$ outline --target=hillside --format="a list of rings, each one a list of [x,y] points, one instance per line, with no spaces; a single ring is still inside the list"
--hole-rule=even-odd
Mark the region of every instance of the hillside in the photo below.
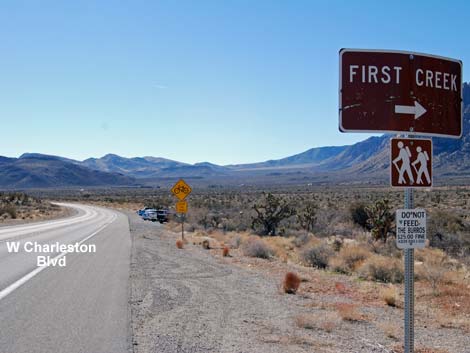
[[[107,173],[90,169],[65,160],[59,157],[34,154],[26,154],[18,158],[0,158],[0,188],[7,189],[42,188],[63,187],[94,186],[107,186],[136,185],[136,180],[130,177],[114,173]]]

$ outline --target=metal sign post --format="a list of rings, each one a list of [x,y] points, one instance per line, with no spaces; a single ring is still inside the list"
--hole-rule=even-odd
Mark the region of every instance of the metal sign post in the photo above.
[[[414,353],[414,248],[408,248],[404,249],[405,285],[405,292],[404,331],[404,353]],[[413,209],[414,205],[413,194],[413,188],[406,188],[404,198],[404,209]]]
[[[185,215],[187,212],[188,206],[187,201],[185,201],[186,198],[192,191],[191,187],[182,179],[181,179],[172,187],[171,191],[180,201],[176,203],[176,212],[179,213],[181,220],[181,235],[183,241],[184,239],[184,227]]]
[[[341,132],[394,132],[414,135],[439,136],[454,138],[461,138],[462,134],[463,99],[462,92],[462,61],[434,55],[402,51],[382,50],[342,49],[339,53],[339,127]],[[424,247],[426,231],[426,214],[424,209],[413,209],[413,187],[432,187],[432,141],[422,139],[409,139],[405,137],[391,140],[391,186],[405,188],[404,208],[411,211],[400,213],[400,220],[397,216],[397,246],[404,249],[405,282],[404,353],[414,353],[414,248]]]

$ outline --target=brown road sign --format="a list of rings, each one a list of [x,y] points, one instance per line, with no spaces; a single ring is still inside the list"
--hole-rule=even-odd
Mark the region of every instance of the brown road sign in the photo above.
[[[190,186],[182,179],[181,179],[172,187],[171,191],[179,200],[183,200],[190,194],[192,190]]]
[[[396,51],[341,49],[340,57],[339,127],[342,132],[389,132],[425,135],[433,135],[460,138],[462,134],[462,62],[458,60],[424,54]]]
[[[187,201],[180,201],[176,203],[176,212],[179,213],[187,213],[188,208],[188,204]]]
[[[432,187],[432,139],[426,139],[392,138],[390,141],[391,145],[391,161],[390,165],[391,171],[391,186],[396,187]]]

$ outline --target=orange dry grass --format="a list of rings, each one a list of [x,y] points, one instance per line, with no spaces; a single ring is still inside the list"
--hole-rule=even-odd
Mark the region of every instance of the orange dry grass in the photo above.
[[[347,303],[340,303],[335,306],[339,315],[343,320],[348,321],[360,321],[364,320],[364,318],[357,310],[357,306],[353,304]]]
[[[285,293],[292,294],[296,294],[297,291],[300,285],[301,280],[299,276],[292,272],[288,272],[285,277],[283,283],[283,288]]]
[[[222,251],[223,256],[225,257],[229,256],[230,250],[227,246],[225,246]]]
[[[182,240],[177,240],[176,243],[176,247],[179,249],[183,249],[183,247],[184,245]]]

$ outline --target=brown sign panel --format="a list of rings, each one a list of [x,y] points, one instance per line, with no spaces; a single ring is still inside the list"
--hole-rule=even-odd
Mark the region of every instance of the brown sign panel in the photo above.
[[[432,139],[393,138],[390,140],[391,146],[391,161],[390,165],[391,171],[391,186],[396,187],[432,187]]]
[[[340,131],[345,132],[387,132],[454,137],[460,139],[462,132],[462,61],[423,54],[409,52],[341,49],[340,54],[340,95],[339,99]]]

